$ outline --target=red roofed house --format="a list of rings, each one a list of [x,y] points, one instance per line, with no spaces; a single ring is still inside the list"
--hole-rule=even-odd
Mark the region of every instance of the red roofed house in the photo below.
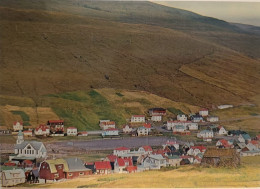
[[[68,127],[67,130],[67,135],[70,136],[77,136],[77,128],[75,127]]]
[[[102,121],[101,119],[100,124],[100,126],[102,130],[106,130],[110,128],[115,128],[115,122],[114,121],[106,120]]]
[[[43,125],[42,124],[40,125],[36,128],[34,132],[35,132],[35,135],[40,136],[48,136],[50,134],[50,130],[49,126]]]
[[[233,142],[227,141],[229,140],[221,139],[217,141],[216,146],[220,148],[233,148],[234,147]]]
[[[23,131],[24,136],[31,137],[32,137],[32,130],[25,130],[27,131]]]
[[[145,116],[143,115],[133,115],[131,118],[131,123],[144,123],[145,121]]]
[[[204,116],[202,117],[208,116],[209,112],[208,109],[204,108],[199,111],[199,115]]]
[[[132,173],[137,172],[137,166],[129,166],[127,167],[126,168],[126,169],[128,173]]]
[[[250,143],[257,147],[258,148],[260,148],[260,141],[256,140],[252,140],[247,143]]]
[[[149,154],[152,153],[153,150],[152,150],[151,146],[143,146],[139,148],[138,151],[141,152],[148,154],[147,153]]]
[[[188,150],[187,154],[193,156],[197,156],[197,154],[201,153],[205,153],[206,149],[206,147],[204,146],[193,146]]]
[[[111,165],[113,171],[114,169],[114,163],[117,158],[117,156],[112,154],[108,155],[104,160],[105,161],[109,161]]]
[[[13,130],[16,131],[23,130],[23,123],[18,121],[17,121],[13,123]]]
[[[143,126],[148,129],[148,132],[152,131],[151,130],[151,123],[144,123]]]
[[[49,120],[47,123],[48,126],[50,126],[50,133],[53,134],[63,134],[64,132],[64,120]]]
[[[125,154],[130,152],[130,149],[126,147],[120,147],[115,149],[114,148],[113,155],[120,156],[124,155]]]
[[[128,157],[129,158],[118,158],[115,160],[114,167],[114,172],[117,173],[127,173],[126,167],[127,168],[129,166],[133,166],[132,158]]]
[[[78,136],[88,136],[88,132],[86,131],[81,131],[83,132],[78,132]]]
[[[148,110],[150,116],[157,115],[161,115],[162,116],[166,115],[166,109],[162,108],[152,108]]]
[[[95,162],[96,173],[99,174],[107,174],[111,173],[112,169],[112,168],[109,161],[97,161],[99,162]]]
[[[30,160],[24,160],[22,163],[22,167],[25,168],[33,168],[34,167],[34,163]]]

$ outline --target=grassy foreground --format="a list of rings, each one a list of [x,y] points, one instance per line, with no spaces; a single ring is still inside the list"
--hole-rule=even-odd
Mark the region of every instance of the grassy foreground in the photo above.
[[[242,164],[239,169],[227,168],[204,168],[192,166],[184,166],[177,169],[168,170],[150,171],[132,174],[119,174],[107,175],[103,176],[97,175],[89,176],[63,182],[53,184],[43,185],[38,185],[38,187],[53,188],[78,188],[76,187],[85,188],[93,187],[102,188],[116,188],[129,187],[127,188],[136,187],[156,188],[189,187],[259,187],[260,185],[260,175],[258,174],[260,171],[260,156],[256,157],[246,157],[242,158]],[[37,188],[37,185],[32,186]]]

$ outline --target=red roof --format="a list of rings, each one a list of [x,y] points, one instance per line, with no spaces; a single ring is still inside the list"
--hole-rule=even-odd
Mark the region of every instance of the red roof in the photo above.
[[[131,150],[129,148],[125,147],[120,147],[118,148],[114,149],[118,151]]]
[[[118,163],[118,164],[120,167],[127,166],[133,166],[133,163],[131,158],[130,157],[128,158],[118,158],[116,159]],[[128,165],[125,164],[128,163]]]
[[[178,144],[176,141],[167,141],[166,143],[167,145],[171,145]]]
[[[85,162],[85,165],[94,165],[94,162]]]
[[[111,121],[107,122],[102,122],[103,125],[115,125],[115,122],[114,121]]]
[[[151,128],[151,124],[149,123],[144,123],[144,125],[143,126],[147,128]]]
[[[33,162],[29,160],[25,160],[22,162],[28,165],[32,165],[33,163]]]
[[[142,146],[146,152],[148,151],[152,151],[152,150],[151,146]]]
[[[68,127],[67,130],[70,129],[78,129],[75,127]]]
[[[88,132],[86,131],[83,131],[79,133],[83,134],[88,134]]]
[[[206,150],[206,147],[204,146],[193,146],[190,148],[195,149],[199,149],[201,153],[202,152]]]
[[[43,125],[42,124],[38,126],[35,130],[37,131],[41,129],[43,131],[47,131],[45,130],[49,129],[49,126]]]
[[[260,135],[259,133],[256,137],[259,139],[260,139]]]
[[[173,121],[168,121],[166,122],[173,123],[191,123],[191,121],[183,121],[175,120]]]
[[[95,162],[95,166],[97,170],[104,169],[110,169],[111,171],[111,168],[112,170],[111,165],[109,161],[97,161],[99,162]]]
[[[16,166],[16,163],[8,161],[9,162],[5,162],[4,165],[7,166]]]
[[[154,154],[162,154],[160,155],[165,156],[165,154],[167,151],[168,150],[159,149],[157,150],[155,150],[151,153]]]
[[[137,170],[137,166],[129,166],[125,169],[130,173],[133,172]]]
[[[104,131],[114,131],[119,129],[113,128],[109,128]]]
[[[219,142],[221,142],[224,147],[230,147],[231,146],[228,142],[227,140],[223,139],[219,140]]]
[[[64,123],[64,120],[49,120],[49,123]]]
[[[208,111],[208,109],[207,108],[204,108],[200,109],[200,111]]]
[[[22,126],[23,124],[24,123],[17,121],[13,123],[15,124],[14,125],[16,125],[18,123],[20,123]]]
[[[146,117],[143,115],[134,115],[131,117]]]
[[[185,159],[191,158],[191,156],[183,155],[185,156],[180,156],[180,158]]]
[[[258,141],[254,140],[248,142],[250,143],[254,144],[252,145],[258,144]]]
[[[115,155],[111,155],[113,154],[107,156],[107,158],[108,158],[110,162],[114,162],[116,160],[117,156]]]
[[[22,131],[25,133],[32,133],[32,130],[25,130],[27,131]]]

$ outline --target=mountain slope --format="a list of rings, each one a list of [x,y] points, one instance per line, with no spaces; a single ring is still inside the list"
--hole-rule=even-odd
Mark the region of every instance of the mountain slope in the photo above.
[[[1,94],[8,95],[27,96],[32,98],[38,107],[42,95],[60,93],[71,91],[105,87],[148,91],[167,98],[196,105],[211,107],[212,104],[219,104],[228,103],[237,104],[248,101],[249,97],[259,93],[259,61],[246,56],[217,43],[215,39],[219,36],[231,37],[231,43],[236,38],[238,42],[237,47],[246,48],[238,44],[245,43],[239,36],[248,36],[237,28],[225,22],[210,18],[206,18],[189,12],[157,5],[152,3],[146,2],[135,3],[123,2],[118,5],[116,10],[112,9],[116,2],[109,2],[105,4],[83,1],[40,1],[36,4],[28,0],[11,4],[17,1],[0,1],[1,58],[0,87]],[[256,35],[251,37],[257,39]]]

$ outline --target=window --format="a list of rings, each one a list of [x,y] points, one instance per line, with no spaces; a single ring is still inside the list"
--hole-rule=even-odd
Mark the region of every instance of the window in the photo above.
[[[60,165],[59,164],[58,169],[62,169],[62,165]]]
[[[84,172],[80,172],[79,175],[84,175]]]
[[[70,176],[73,176],[73,174],[71,173],[67,174]]]
[[[55,179],[56,178],[59,177],[59,174],[54,174]]]

